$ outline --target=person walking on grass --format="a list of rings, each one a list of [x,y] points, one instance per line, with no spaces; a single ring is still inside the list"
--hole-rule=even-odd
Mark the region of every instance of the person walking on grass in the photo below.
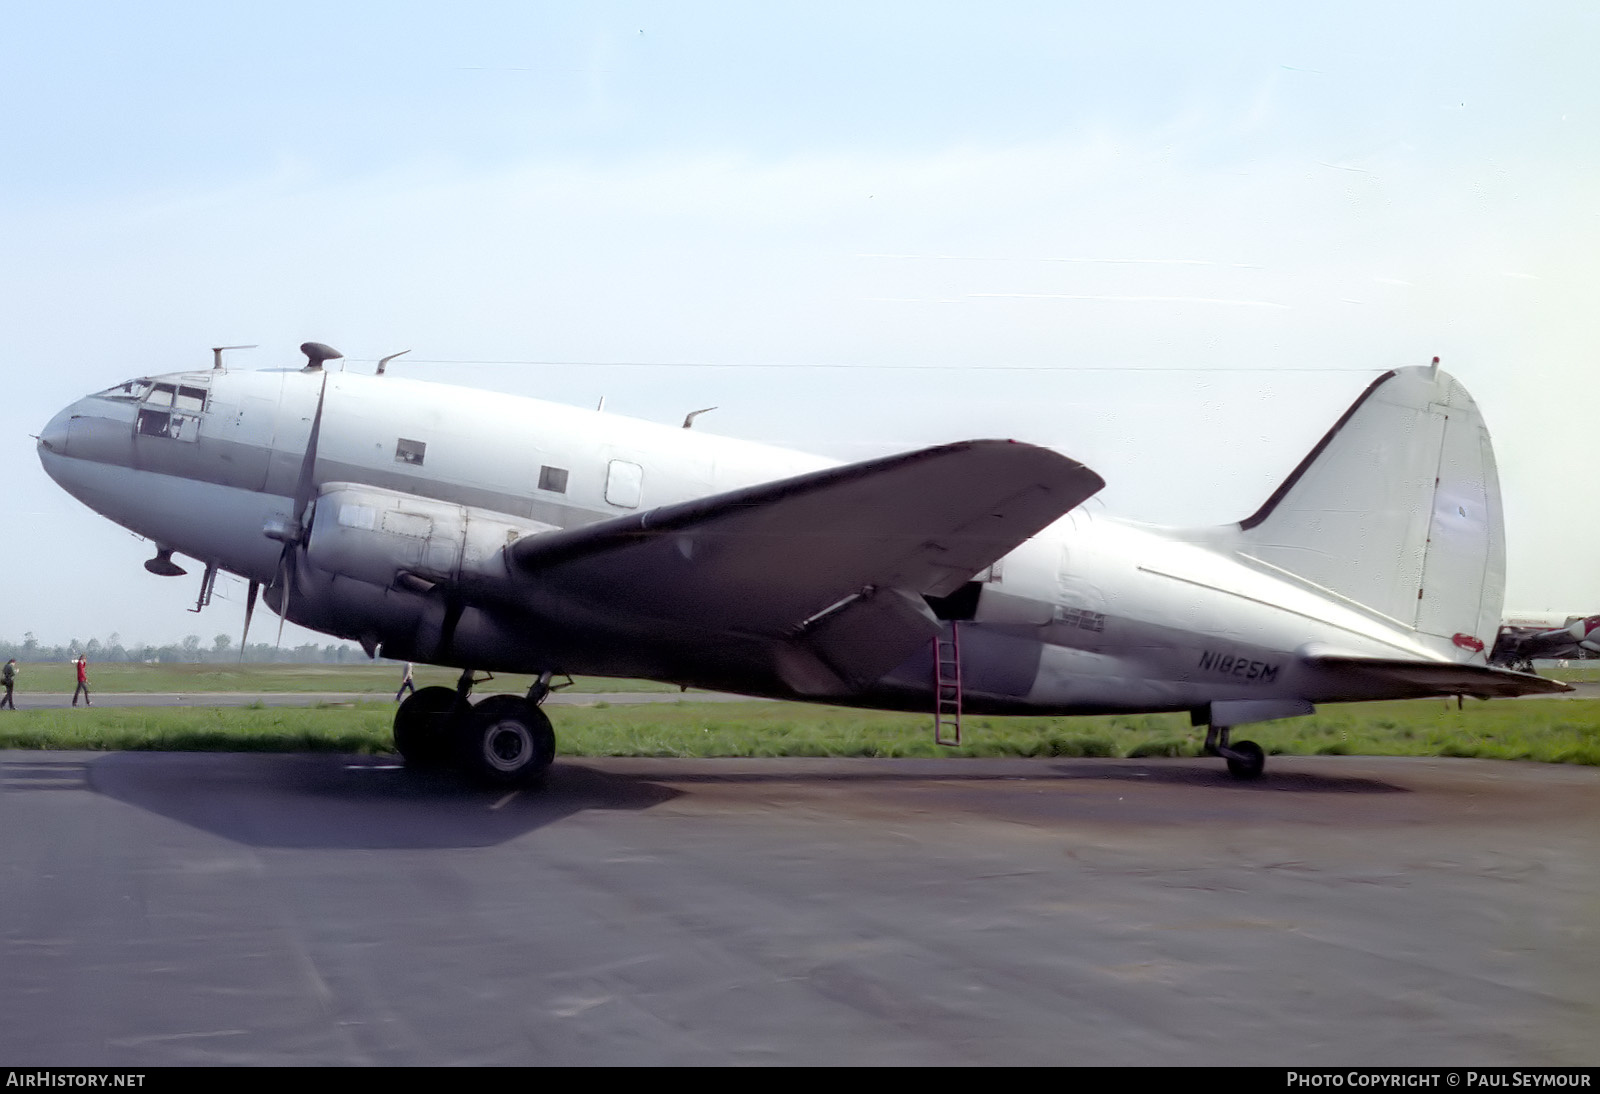
[[[87,660],[86,655],[81,654],[75,662],[77,671],[77,684],[71,704],[76,708],[79,694],[83,695],[85,706],[93,706],[87,684]]]
[[[7,661],[0,673],[0,681],[4,687],[4,696],[0,700],[0,709],[8,709],[15,710],[13,692],[17,671],[16,662],[14,658]]]
[[[413,665],[409,661],[404,664],[403,677],[395,697],[395,702],[400,702],[402,695],[408,692],[415,694],[415,689],[413,681]]]

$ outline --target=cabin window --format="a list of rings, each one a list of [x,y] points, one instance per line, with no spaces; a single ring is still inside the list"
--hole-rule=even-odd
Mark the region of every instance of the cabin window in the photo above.
[[[639,465],[626,461],[614,460],[609,463],[606,483],[605,498],[611,504],[625,508],[636,508],[640,505],[642,494],[642,469]]]
[[[424,462],[425,451],[426,447],[425,442],[401,438],[397,443],[395,462],[415,466],[421,466]]]
[[[557,493],[566,493],[567,489],[569,473],[567,469],[553,467],[546,465],[540,468],[538,485],[539,489]]]
[[[176,385],[165,383],[155,383],[147,400],[147,406],[169,408],[173,405],[174,397],[176,393]]]

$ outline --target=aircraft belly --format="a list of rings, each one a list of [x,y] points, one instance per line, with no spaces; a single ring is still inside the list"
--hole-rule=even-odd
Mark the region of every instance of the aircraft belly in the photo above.
[[[1234,645],[1221,658],[1190,646],[1177,649],[1146,645],[1111,655],[1052,644],[1044,648],[1036,684],[1027,697],[1028,704],[1040,713],[1072,713],[1193,709],[1222,698],[1274,697],[1295,691],[1298,676],[1292,656]],[[1235,665],[1240,666],[1238,676],[1232,675]]]

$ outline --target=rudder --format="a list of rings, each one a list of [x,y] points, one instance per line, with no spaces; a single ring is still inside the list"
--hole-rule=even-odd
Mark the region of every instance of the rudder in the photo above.
[[[1239,523],[1242,552],[1414,630],[1428,645],[1457,660],[1482,660],[1498,626],[1504,588],[1504,530],[1497,471],[1487,428],[1471,395],[1436,364],[1387,372],[1370,385],[1257,512]]]

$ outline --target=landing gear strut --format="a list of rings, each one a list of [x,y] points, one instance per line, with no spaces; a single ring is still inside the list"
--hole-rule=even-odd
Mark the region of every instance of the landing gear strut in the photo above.
[[[504,694],[490,696],[472,704],[470,692],[478,681],[472,670],[465,670],[454,688],[437,686],[420,689],[403,702],[394,717],[394,745],[409,767],[423,769],[454,764],[474,780],[505,787],[530,785],[546,772],[555,755],[555,737],[549,720],[538,706],[550,689],[550,673],[543,674],[525,697]]]
[[[1263,749],[1253,741],[1242,741],[1229,745],[1231,726],[1208,725],[1204,749],[1206,753],[1223,757],[1226,761],[1230,774],[1239,779],[1253,779],[1260,776],[1264,768],[1265,755]]]

